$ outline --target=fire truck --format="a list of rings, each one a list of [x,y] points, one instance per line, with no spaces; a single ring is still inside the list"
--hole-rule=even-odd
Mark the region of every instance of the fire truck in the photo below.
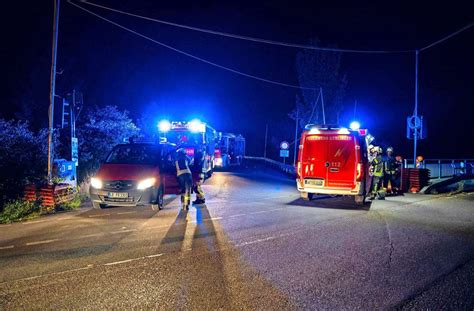
[[[317,194],[338,195],[345,195],[354,196],[356,204],[363,204],[370,187],[370,178],[368,172],[368,146],[373,138],[366,129],[348,129],[343,127],[326,125],[307,125],[301,137],[297,166],[297,187],[303,199],[310,200]]]
[[[215,167],[220,167],[224,168],[228,167],[232,165],[240,165],[242,162],[245,155],[245,139],[242,135],[238,135],[230,133],[224,133],[220,132],[218,136],[218,140],[217,145],[215,152],[214,163]]]
[[[170,122],[166,120],[160,121],[158,125],[159,130],[162,136],[161,138],[163,142],[175,144],[179,148],[184,148],[187,154],[193,161],[193,166],[195,167],[202,162],[202,167],[198,173],[203,173],[208,178],[212,175],[214,167],[214,158],[217,135],[217,131],[207,124],[196,119],[188,122],[178,121]]]

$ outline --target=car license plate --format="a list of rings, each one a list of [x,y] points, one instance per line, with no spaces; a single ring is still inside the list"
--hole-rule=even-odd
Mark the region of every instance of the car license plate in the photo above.
[[[323,186],[324,180],[322,179],[306,179],[305,182],[306,185],[315,186]]]
[[[126,192],[109,192],[108,195],[109,198],[128,198],[128,193]]]

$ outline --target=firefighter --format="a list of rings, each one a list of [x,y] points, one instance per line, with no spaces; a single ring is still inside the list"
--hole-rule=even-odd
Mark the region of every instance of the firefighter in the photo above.
[[[373,147],[371,150],[373,160],[370,164],[370,168],[369,172],[372,177],[372,183],[371,198],[372,200],[377,199],[384,199],[385,195],[383,187],[384,163],[382,157],[382,147]]]
[[[400,167],[399,163],[393,155],[393,151],[394,151],[392,147],[388,147],[386,151],[386,155],[384,159],[384,180],[383,185],[385,189],[388,189],[389,182],[391,186],[391,193],[397,193],[399,188],[398,182],[400,177]]]
[[[375,149],[374,145],[370,144],[368,147],[368,161],[370,164],[373,160],[374,158],[373,154],[374,156],[374,151]]]
[[[416,163],[415,167],[417,168],[421,168],[423,167],[423,163],[424,159],[423,156],[417,156],[416,159]]]
[[[176,162],[175,162],[177,173],[177,177],[180,189],[182,209],[189,210],[190,198],[191,194],[192,184],[193,184],[191,171],[189,165],[191,161],[188,157],[184,148],[181,148],[177,150]]]
[[[201,150],[197,150],[197,148],[195,152],[194,169],[196,173],[197,171],[198,176],[198,180],[193,182],[193,191],[196,195],[196,200],[192,202],[192,203],[196,205],[203,204],[205,203],[205,195],[202,189],[202,184],[204,183],[205,177],[203,170],[204,158],[204,154]]]

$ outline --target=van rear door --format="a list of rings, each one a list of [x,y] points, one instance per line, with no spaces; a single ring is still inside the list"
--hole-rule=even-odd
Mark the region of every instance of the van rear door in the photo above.
[[[353,189],[355,186],[355,181],[358,158],[358,151],[356,148],[356,137],[352,135],[338,134],[327,135],[328,140],[327,143],[327,154],[325,166],[327,167],[327,177],[326,186],[333,188],[348,188]]]
[[[327,170],[325,166],[327,154],[327,141],[325,135],[313,134],[315,135],[308,135],[304,138],[301,160],[301,172],[302,182],[311,182],[305,179],[318,179],[323,180],[323,183],[317,184],[312,185],[315,186],[323,186],[325,181],[327,177]]]

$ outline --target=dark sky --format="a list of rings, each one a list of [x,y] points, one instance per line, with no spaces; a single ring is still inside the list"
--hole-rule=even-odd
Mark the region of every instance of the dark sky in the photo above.
[[[292,125],[286,114],[293,109],[298,90],[271,85],[227,72],[178,54],[121,30],[74,7],[63,0],[61,8],[58,56],[58,67],[64,70],[57,78],[57,94],[64,94],[74,88],[83,92],[86,106],[114,104],[129,111],[134,119],[147,114],[151,125],[163,116],[175,119],[202,118],[219,130],[241,132],[247,137],[250,153],[261,153],[266,122],[273,138],[272,146],[283,140],[293,141]],[[366,49],[415,49],[426,45],[474,21],[474,11],[467,1],[401,3],[394,1],[368,5],[358,1],[349,5],[333,1],[316,2],[274,1],[254,2],[200,1],[112,1],[97,0],[98,3],[148,16],[204,28],[281,41],[304,43],[317,36],[324,45],[336,45],[341,48]],[[474,131],[471,124],[474,114],[474,87],[473,83],[474,27],[458,36],[421,54],[420,59],[420,112],[428,123],[428,138],[420,144],[420,152],[429,158],[444,157],[474,157]],[[4,72],[0,86],[0,117],[11,118],[26,110],[36,111],[28,117],[37,127],[47,122],[53,5],[52,1],[9,1],[3,8],[1,59]],[[405,138],[405,118],[413,112],[414,92],[414,54],[371,55],[343,54],[342,69],[347,73],[348,89],[345,100],[347,110],[342,122],[348,123],[353,116],[353,102],[358,101],[357,117],[380,141],[392,145],[405,156],[411,157],[411,142]],[[296,49],[266,45],[214,36],[133,19],[82,4],[94,11],[163,42],[223,65],[251,74],[291,84],[297,84],[295,65]]]

